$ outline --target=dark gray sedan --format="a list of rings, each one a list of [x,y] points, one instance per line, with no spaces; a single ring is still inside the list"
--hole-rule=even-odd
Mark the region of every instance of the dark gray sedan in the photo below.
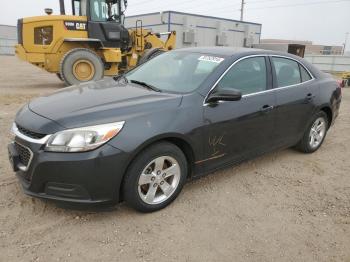
[[[32,196],[60,201],[91,204],[114,203],[124,200],[131,206],[140,211],[147,212],[158,210],[166,206],[178,196],[186,180],[282,148],[295,147],[306,153],[312,153],[322,145],[328,131],[338,114],[341,98],[341,88],[333,78],[321,72],[301,58],[287,54],[261,50],[220,48],[192,48],[173,51],[161,55],[118,78],[82,84],[32,101],[19,111],[13,125],[14,141],[8,146],[10,161],[26,193]]]

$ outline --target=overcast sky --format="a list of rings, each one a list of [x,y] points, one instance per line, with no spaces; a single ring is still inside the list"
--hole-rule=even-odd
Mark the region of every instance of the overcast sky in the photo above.
[[[340,45],[344,44],[346,32],[350,32],[350,0],[246,0],[244,20],[262,24],[262,38],[271,38],[301,40],[310,40],[317,44],[334,45]],[[134,0],[128,0],[129,4],[126,15],[130,15],[160,11],[173,10],[228,18],[231,19],[239,19],[240,0]],[[46,6],[53,8],[55,13],[59,12],[58,4],[59,0],[11,0],[2,5],[0,11],[0,24],[16,25],[17,18],[44,14],[43,10]],[[349,37],[347,50],[350,50],[350,35]]]

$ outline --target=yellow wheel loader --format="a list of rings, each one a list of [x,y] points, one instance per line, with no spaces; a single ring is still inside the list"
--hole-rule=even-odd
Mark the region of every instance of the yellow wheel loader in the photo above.
[[[16,53],[18,57],[49,72],[54,73],[68,85],[100,79],[104,76],[112,76],[120,74],[152,58],[161,53],[175,48],[176,32],[154,33],[142,27],[142,21],[138,20],[134,28],[129,30],[124,27],[124,15],[127,5],[127,0],[71,0],[72,14],[66,15],[64,0],[60,0],[60,15],[52,15],[52,9],[44,9],[47,15],[43,16],[31,17],[18,20],[18,45],[16,45]],[[164,42],[161,36],[166,37]]]

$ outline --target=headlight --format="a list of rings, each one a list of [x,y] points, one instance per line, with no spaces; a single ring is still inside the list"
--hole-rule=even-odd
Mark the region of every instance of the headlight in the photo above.
[[[46,145],[45,148],[46,151],[57,152],[78,152],[89,151],[94,149],[104,144],[114,137],[120,132],[123,127],[125,122],[117,122],[114,123],[85,127],[66,130],[57,133],[51,136]]]

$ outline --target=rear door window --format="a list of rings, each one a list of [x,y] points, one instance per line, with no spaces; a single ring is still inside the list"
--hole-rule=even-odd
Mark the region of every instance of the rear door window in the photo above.
[[[278,87],[282,87],[299,84],[301,83],[301,76],[299,68],[299,63],[293,60],[285,58],[276,57],[272,57],[272,62],[275,70],[277,81],[277,83]]]

